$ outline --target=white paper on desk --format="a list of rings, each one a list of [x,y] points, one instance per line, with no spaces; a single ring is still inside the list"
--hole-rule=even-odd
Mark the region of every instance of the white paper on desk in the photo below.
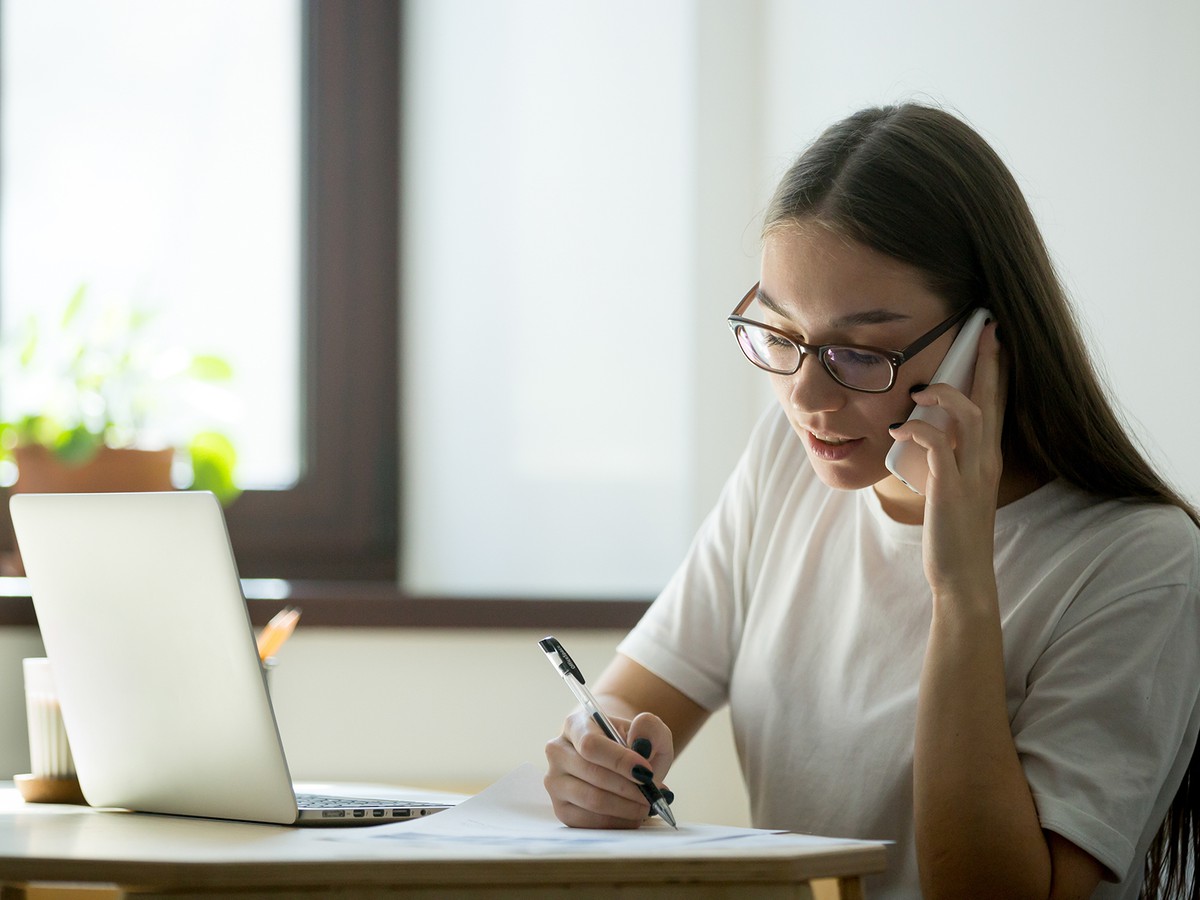
[[[735,827],[680,822],[678,831],[654,817],[638,830],[571,829],[556,820],[539,771],[527,762],[477,795],[462,802],[454,808],[414,822],[358,829],[355,838],[397,842],[414,848],[429,849],[469,841],[474,850],[492,849],[507,854],[532,855],[594,853],[619,855],[660,854],[666,849],[677,849],[681,852],[702,845],[706,856],[727,846],[731,851],[766,850],[795,851],[798,846],[824,848],[865,842]]]

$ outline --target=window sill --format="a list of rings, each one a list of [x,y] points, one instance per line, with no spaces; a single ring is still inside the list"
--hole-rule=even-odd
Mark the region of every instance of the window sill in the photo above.
[[[535,629],[576,628],[627,629],[636,624],[650,603],[644,599],[462,598],[406,595],[389,582],[286,581],[267,579],[244,579],[243,586],[253,624],[260,627],[285,603],[302,608],[306,627],[493,628],[531,628]],[[0,578],[0,626],[36,626],[37,622],[24,578]]]

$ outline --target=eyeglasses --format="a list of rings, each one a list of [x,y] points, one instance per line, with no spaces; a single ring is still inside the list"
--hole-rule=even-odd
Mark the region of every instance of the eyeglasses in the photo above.
[[[853,390],[871,393],[885,393],[895,385],[898,368],[971,313],[972,307],[963,308],[900,351],[872,347],[833,344],[817,345],[807,344],[776,328],[742,317],[760,288],[757,282],[737,305],[727,320],[745,357],[757,367],[776,374],[791,375],[798,371],[805,356],[811,354],[818,358],[826,371],[840,384]]]

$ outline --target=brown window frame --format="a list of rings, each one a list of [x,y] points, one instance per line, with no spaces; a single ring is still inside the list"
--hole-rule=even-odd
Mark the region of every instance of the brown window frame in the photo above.
[[[402,3],[395,0],[303,0],[301,367],[303,472],[296,485],[286,490],[244,492],[225,512],[241,577],[288,581],[287,602],[302,606],[308,626],[476,628],[629,628],[649,605],[647,599],[411,596],[402,588],[398,566],[401,498],[400,413],[400,151]],[[0,626],[36,625],[31,601],[22,583],[0,584]],[[252,621],[261,626],[281,604],[273,588],[261,597],[247,596]]]
[[[287,490],[247,491],[227,509],[228,526],[243,577],[395,581],[398,538],[398,438],[397,381],[398,311],[399,5],[391,0],[310,0],[304,4],[303,48],[301,341],[302,474],[297,484]]]

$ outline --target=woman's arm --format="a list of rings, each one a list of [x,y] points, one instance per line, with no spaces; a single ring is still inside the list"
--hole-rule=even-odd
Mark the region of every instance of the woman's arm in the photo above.
[[[925,897],[1089,897],[1103,876],[1103,866],[1065,838],[1043,831],[1012,737],[1006,704],[1003,645],[993,558],[995,512],[1001,487],[1000,431],[1005,403],[999,346],[993,324],[982,335],[971,399],[944,385],[932,386],[914,397],[921,405],[938,404],[949,410],[954,426],[946,433],[922,423],[906,425],[903,435],[926,447],[931,471],[926,500],[924,546],[925,567],[933,595],[932,626],[919,688],[914,765],[914,808],[917,858]]]
[[[676,755],[690,741],[710,714],[666,682],[628,658],[618,655],[597,681],[595,691],[598,702],[631,746],[639,739],[648,740],[652,746],[648,759],[608,739],[583,711],[578,711],[567,718],[562,735],[545,745],[549,769],[544,782],[559,820],[570,826],[598,828],[636,828],[648,817],[648,806],[639,789],[633,771],[636,766],[649,769],[660,786]]]
[[[634,718],[639,712],[652,711],[663,721],[671,733],[676,753],[681,752],[711,714],[668,683],[627,657],[618,654],[597,681],[596,692],[602,703],[612,704],[611,710],[624,718]]]
[[[1013,741],[1005,705],[1003,660],[998,611],[953,598],[937,598],[919,694],[914,769],[914,812],[918,860],[924,897],[1089,898],[1103,875],[1102,865],[1065,838],[1043,831]]]

